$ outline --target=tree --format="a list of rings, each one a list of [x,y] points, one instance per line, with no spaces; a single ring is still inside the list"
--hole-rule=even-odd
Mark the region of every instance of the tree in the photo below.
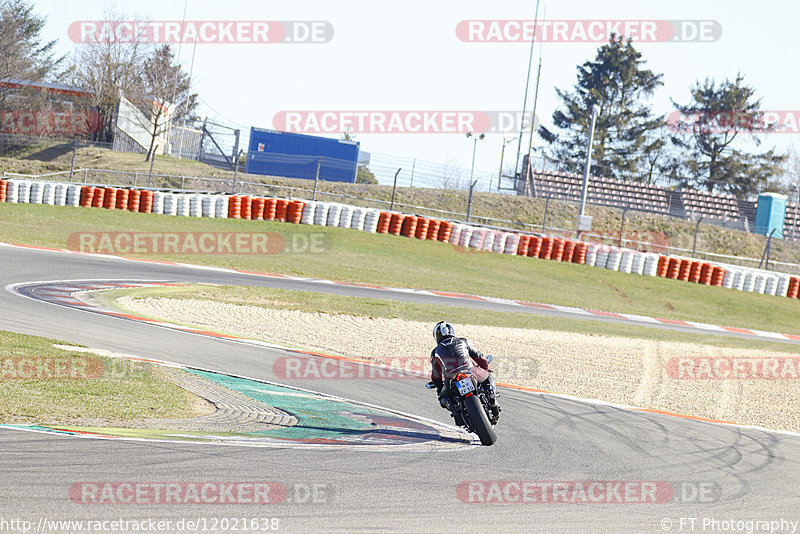
[[[653,115],[646,101],[662,83],[662,75],[643,68],[645,63],[640,52],[633,47],[631,40],[612,33],[607,44],[599,48],[595,58],[578,67],[577,80],[572,92],[555,89],[562,105],[551,117],[557,132],[540,125],[539,134],[549,145],[550,156],[570,163],[583,162],[586,157],[586,145],[591,125],[592,108],[597,105],[599,113],[596,123],[593,151],[593,173],[613,177],[629,177],[641,179],[640,173],[648,167],[641,165],[643,156],[659,148],[661,141],[649,134],[664,124],[663,117]]]
[[[46,81],[55,76],[63,59],[55,57],[54,50],[57,41],[42,42],[41,34],[47,18],[35,15],[33,6],[24,0],[0,0],[0,79],[15,79],[31,81]],[[0,105],[3,104],[8,93],[17,89],[0,87]]]
[[[193,114],[198,104],[197,95],[190,92],[190,80],[188,74],[184,73],[181,65],[177,63],[170,46],[166,44],[156,49],[143,63],[143,85],[137,99],[137,104],[149,120],[141,126],[146,128],[150,137],[150,142],[145,161],[149,160],[155,149],[155,142],[158,137],[165,134],[170,126],[170,120],[180,120],[184,118],[194,118]]]
[[[379,183],[375,176],[366,165],[359,165],[357,169],[357,173],[355,183],[371,184],[377,184]]]
[[[93,94],[91,105],[101,115],[103,126],[94,136],[95,140],[110,142],[114,136],[114,117],[120,95],[137,95],[142,94],[143,62],[151,47],[147,44],[143,34],[135,34],[125,38],[117,38],[115,32],[111,32],[104,38],[91,42],[79,44],[76,49],[72,65],[69,70],[69,79],[72,84],[90,89]],[[108,10],[103,17],[112,25],[124,21],[127,17]]]
[[[707,78],[703,83],[697,82],[691,88],[691,102],[685,105],[672,102],[679,114],[670,123],[670,128],[677,133],[672,137],[674,144],[684,150],[682,170],[696,186],[712,190],[729,192],[741,198],[757,192],[771,181],[776,176],[783,174],[783,166],[786,156],[776,153],[775,149],[760,153],[745,150],[741,142],[749,139],[758,147],[763,135],[774,130],[774,126],[765,122],[760,99],[755,99],[755,90],[745,84],[742,74],[738,74],[734,80],[725,80],[719,84]]]

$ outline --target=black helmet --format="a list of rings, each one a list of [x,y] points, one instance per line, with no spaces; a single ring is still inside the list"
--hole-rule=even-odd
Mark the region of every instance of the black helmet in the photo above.
[[[433,332],[434,337],[438,345],[445,337],[451,337],[455,335],[454,327],[445,321],[441,321],[435,325]]]

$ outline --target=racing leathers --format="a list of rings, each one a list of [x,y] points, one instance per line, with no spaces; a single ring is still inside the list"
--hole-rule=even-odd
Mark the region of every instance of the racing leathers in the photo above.
[[[474,375],[478,383],[482,385],[488,380],[489,401],[492,406],[496,406],[495,393],[495,385],[494,378],[491,372],[488,359],[470,343],[468,339],[452,336],[447,336],[431,351],[431,379],[435,385],[442,407],[447,408],[447,402],[453,393],[450,389],[449,382],[459,372],[468,372]]]

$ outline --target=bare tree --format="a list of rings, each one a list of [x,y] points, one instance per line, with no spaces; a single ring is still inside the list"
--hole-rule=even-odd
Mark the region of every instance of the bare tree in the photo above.
[[[93,94],[91,104],[102,117],[103,126],[95,135],[96,140],[107,141],[113,140],[114,116],[120,95],[142,95],[142,85],[144,59],[152,47],[146,41],[143,31],[139,33],[132,32],[122,37],[116,37],[115,32],[110,32],[94,42],[82,43],[77,46],[70,72],[69,80],[74,84],[91,90]],[[111,25],[120,23],[125,20],[124,16],[110,10],[105,13],[105,21]],[[140,24],[133,24],[138,28]]]
[[[442,189],[463,189],[465,180],[464,169],[459,165],[459,161],[456,156],[452,156],[445,162],[440,164],[438,171],[440,185]]]
[[[169,45],[164,45],[154,50],[144,62],[143,75],[143,85],[137,104],[148,119],[147,123],[141,125],[148,131],[150,142],[146,157],[146,162],[151,157],[155,149],[156,139],[166,134],[169,128],[171,119],[190,118],[197,106],[197,94],[190,93],[190,80],[188,75],[183,72],[181,65],[177,62]]]

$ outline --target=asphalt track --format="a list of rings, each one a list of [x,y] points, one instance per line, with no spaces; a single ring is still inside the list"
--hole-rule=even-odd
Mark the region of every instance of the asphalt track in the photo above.
[[[10,430],[0,431],[0,529],[14,531],[4,520],[27,519],[36,527],[40,520],[159,519],[172,521],[171,532],[180,518],[279,518],[280,532],[444,532],[491,529],[500,532],[618,532],[711,531],[711,520],[719,521],[717,532],[745,532],[747,524],[725,521],[800,521],[800,437],[790,434],[696,421],[543,394],[504,389],[497,445],[442,452],[328,449],[274,449],[154,442],[86,439]],[[89,346],[274,381],[271,363],[285,352],[178,331],[45,303],[3,291],[0,295],[0,329],[50,337]],[[278,481],[288,488],[327,484],[327,496],[318,502],[265,505],[84,505],[71,502],[68,489],[78,481],[254,481]],[[310,290],[300,281],[95,257],[2,247],[0,251],[0,281],[2,285],[43,280],[130,279],[257,285]],[[456,490],[464,481],[590,481],[653,481],[668,484],[676,491],[668,501],[656,503],[497,503],[463,502]],[[419,380],[300,380],[284,383],[445,422],[449,420]],[[357,296],[375,296],[374,290],[327,284],[324,291]],[[408,294],[408,300],[442,303],[430,297]],[[481,308],[502,309],[502,304],[481,302]],[[477,306],[467,299],[450,305]],[[233,531],[231,522],[215,531]],[[696,488],[714,489],[697,495]]]

